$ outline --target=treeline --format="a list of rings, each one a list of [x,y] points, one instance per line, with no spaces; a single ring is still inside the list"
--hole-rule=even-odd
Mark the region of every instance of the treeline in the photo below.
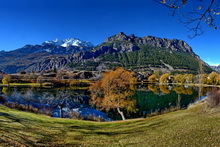
[[[2,81],[2,84],[10,86],[11,83],[15,84],[19,83],[20,84],[34,83],[38,83],[42,86],[75,86],[73,85],[87,86],[89,82],[90,82],[96,79],[98,75],[95,73],[83,71],[52,71],[54,70],[50,71],[38,73],[30,72],[32,73],[21,72],[17,74],[1,74],[0,77],[0,84]]]
[[[209,74],[201,74],[197,75],[189,74],[181,74],[171,75],[170,73],[166,73],[160,76],[158,72],[153,72],[155,73],[148,77],[148,82],[151,83],[188,83],[201,84],[216,85],[220,85],[220,74],[216,72],[213,72]]]

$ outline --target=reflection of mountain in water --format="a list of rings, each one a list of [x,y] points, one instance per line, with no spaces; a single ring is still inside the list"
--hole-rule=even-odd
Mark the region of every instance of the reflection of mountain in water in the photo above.
[[[41,113],[48,114],[54,117],[70,117],[68,113],[74,111],[76,112],[83,117],[87,117],[87,115],[93,116],[96,117],[101,117],[103,121],[104,120],[110,120],[104,113],[92,108],[88,105],[89,98],[89,94],[87,90],[75,89],[66,89],[44,88],[28,88],[20,87],[15,88],[3,87],[4,88],[0,89],[3,93],[3,97],[7,99],[8,106],[20,108],[22,106],[17,106],[20,105],[24,106],[22,109],[31,110],[35,108]],[[89,109],[91,113],[87,113]]]
[[[31,112],[43,113],[55,117],[69,117],[81,119],[90,119],[92,117],[107,121],[112,120],[108,118],[111,118],[118,121],[121,117],[116,110],[111,110],[105,113],[97,110],[89,105],[90,95],[87,89],[53,88],[45,88],[11,87],[13,88],[5,87],[0,87],[0,92],[4,99],[0,98],[0,103],[4,103],[6,101],[5,105],[21,110],[31,110]],[[137,111],[135,112],[127,112],[122,109],[124,112],[125,118],[135,118],[144,117],[151,113],[159,112],[173,108],[178,109],[185,108],[191,103],[195,101],[198,97],[198,92],[197,88],[193,87],[176,86],[160,85],[137,85],[137,89],[135,93],[132,97],[135,99]],[[203,96],[211,89],[202,88]]]

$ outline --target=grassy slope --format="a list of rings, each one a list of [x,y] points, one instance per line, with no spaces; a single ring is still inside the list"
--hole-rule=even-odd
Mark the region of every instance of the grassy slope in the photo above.
[[[186,110],[183,110],[161,115],[145,119],[134,120],[122,122],[104,123],[89,122],[76,120],[52,118],[35,114],[13,110],[0,105],[0,146],[18,145],[19,146],[25,145],[29,146],[33,145],[42,146],[46,145],[50,146],[55,145],[88,146],[121,146],[125,145],[138,146],[210,146],[220,146],[220,109],[204,112],[204,104],[201,103]]]

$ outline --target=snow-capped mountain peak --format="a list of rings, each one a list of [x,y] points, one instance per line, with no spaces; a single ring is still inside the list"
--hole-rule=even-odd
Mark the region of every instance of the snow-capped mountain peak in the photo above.
[[[46,41],[42,44],[48,44],[60,46],[65,47],[73,46],[84,47],[94,47],[94,46],[91,42],[85,41],[81,41],[80,39],[74,38],[68,38],[70,39],[66,39],[62,40],[56,39],[52,41]]]

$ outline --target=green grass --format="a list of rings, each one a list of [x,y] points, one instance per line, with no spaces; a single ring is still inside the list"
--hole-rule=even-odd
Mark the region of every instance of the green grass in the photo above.
[[[220,108],[205,111],[205,103],[200,103],[187,109],[156,116],[144,119],[131,120],[122,122],[101,123],[85,121],[65,119],[54,118],[10,109],[0,105],[0,146],[160,146],[220,146]]]

